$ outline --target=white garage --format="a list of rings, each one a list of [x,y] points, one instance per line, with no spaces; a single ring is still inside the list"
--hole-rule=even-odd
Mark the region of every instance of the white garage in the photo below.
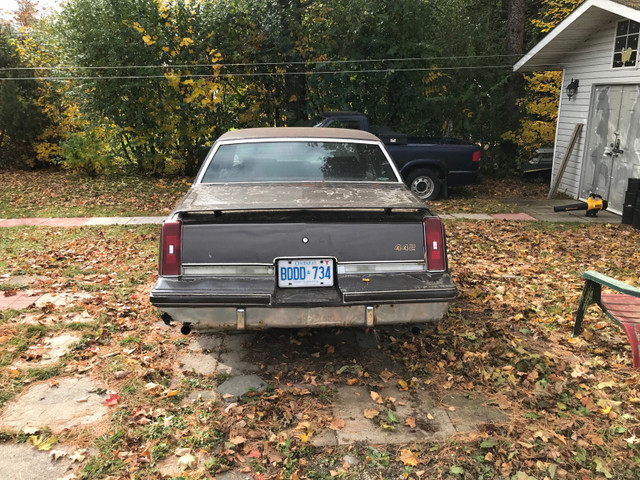
[[[514,71],[523,72],[558,70],[563,72],[562,90],[559,108],[554,153],[552,184],[558,180],[558,190],[583,201],[593,191],[609,201],[609,210],[621,214],[628,178],[640,178],[640,61],[638,54],[640,31],[640,0],[587,0],[521,59],[514,67]]]

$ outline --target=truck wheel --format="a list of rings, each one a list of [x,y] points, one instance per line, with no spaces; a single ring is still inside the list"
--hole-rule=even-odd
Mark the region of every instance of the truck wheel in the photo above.
[[[406,183],[414,194],[423,200],[433,200],[437,198],[441,188],[441,183],[437,173],[429,169],[419,169],[410,173],[406,181]]]

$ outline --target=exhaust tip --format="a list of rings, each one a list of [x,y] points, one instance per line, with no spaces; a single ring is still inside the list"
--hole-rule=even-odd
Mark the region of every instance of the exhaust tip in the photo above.
[[[190,323],[184,323],[181,328],[181,330],[180,330],[183,335],[187,335],[191,332],[191,328]]]
[[[164,323],[168,326],[170,326],[172,321],[173,321],[172,317],[166,312],[161,314],[161,318]]]

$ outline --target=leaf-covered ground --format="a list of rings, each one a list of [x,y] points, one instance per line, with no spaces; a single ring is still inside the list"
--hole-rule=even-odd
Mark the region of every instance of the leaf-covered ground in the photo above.
[[[74,175],[68,172],[53,170],[39,170],[35,171],[0,171],[0,218],[52,217],[162,215],[168,214],[194,181],[190,178],[177,178],[167,179],[131,176],[113,177],[90,177]]]
[[[94,428],[73,430],[53,437],[46,431],[30,440],[25,433],[0,432],[5,441],[69,447],[72,451],[92,447],[76,468],[79,478],[159,478],[158,467],[164,462],[191,462],[189,455],[206,455],[205,472],[194,476],[186,464],[184,478],[208,478],[230,469],[264,479],[457,478],[567,478],[638,478],[640,474],[640,374],[631,368],[631,354],[624,334],[593,307],[588,313],[582,338],[570,339],[572,320],[582,290],[581,272],[591,268],[639,286],[640,232],[624,226],[576,225],[497,221],[451,221],[446,223],[451,267],[461,293],[440,325],[429,325],[416,335],[403,328],[377,328],[381,347],[375,354],[360,357],[348,346],[327,344],[327,332],[282,330],[256,335],[246,347],[248,360],[257,362],[270,388],[231,407],[220,401],[181,406],[189,392],[213,390],[226,376],[179,373],[176,357],[187,349],[190,338],[161,325],[147,298],[155,277],[157,226],[60,228],[20,227],[0,230],[0,274],[38,276],[29,286],[0,285],[7,292],[28,288],[40,293],[88,292],[91,296],[65,308],[49,305],[27,311],[0,312],[0,402],[6,402],[36,382],[49,382],[52,387],[65,376],[86,375],[104,386],[104,397],[111,414]],[[337,385],[361,385],[372,391],[391,383],[413,390],[428,390],[434,399],[452,392],[484,396],[511,416],[507,424],[487,424],[478,432],[455,435],[448,441],[390,446],[312,447],[309,439],[324,428],[340,428],[329,409]],[[38,344],[46,335],[78,331],[82,337],[56,365],[40,368],[16,367],[18,360],[37,362]],[[62,324],[65,315],[86,312],[91,322]]]
[[[162,215],[167,215],[188,189],[194,179],[183,177],[166,179],[130,176],[114,177],[88,177],[57,170],[41,170],[37,171],[0,171],[0,218],[52,217]],[[450,198],[430,203],[438,213],[470,212],[479,213],[509,213],[518,211],[515,204],[503,200],[522,198],[544,198],[549,186],[538,181],[523,181],[519,179],[485,179],[478,184],[450,189]]]

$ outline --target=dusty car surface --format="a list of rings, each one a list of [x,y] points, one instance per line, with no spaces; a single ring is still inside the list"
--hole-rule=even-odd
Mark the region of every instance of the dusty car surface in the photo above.
[[[207,156],[190,190],[162,226],[159,277],[150,298],[165,319],[184,323],[183,332],[193,326],[224,329],[255,329],[276,327],[360,326],[434,321],[442,318],[457,291],[448,270],[444,229],[441,220],[404,185],[381,140],[366,132],[341,129],[288,128],[264,128],[230,131],[219,138]]]

